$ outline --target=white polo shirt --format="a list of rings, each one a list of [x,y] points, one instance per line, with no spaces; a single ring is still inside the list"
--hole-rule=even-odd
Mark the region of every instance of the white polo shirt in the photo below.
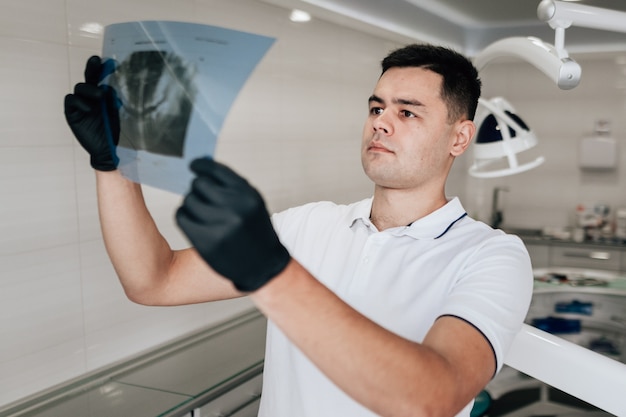
[[[274,225],[281,240],[293,257],[320,281],[356,310],[388,330],[415,342],[421,342],[436,319],[444,315],[454,315],[474,325],[487,339],[493,348],[498,370],[502,367],[504,356],[526,315],[532,294],[533,277],[530,259],[523,243],[518,237],[506,234],[468,217],[459,200],[455,197],[443,207],[408,226],[395,228],[379,232],[369,220],[372,202],[370,198],[350,205],[339,205],[329,202],[318,202],[286,210],[273,216]],[[375,416],[371,412],[347,396],[320,372],[284,335],[273,323],[269,322],[268,328],[263,390],[260,417]],[[469,416],[471,403],[460,415]]]

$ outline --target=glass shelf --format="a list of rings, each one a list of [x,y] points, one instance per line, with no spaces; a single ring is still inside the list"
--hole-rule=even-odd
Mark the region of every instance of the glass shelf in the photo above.
[[[15,406],[0,412],[0,417],[62,417],[73,416],[94,417],[126,416],[141,417],[172,417],[188,415],[189,411],[262,372],[265,346],[266,319],[256,310],[251,310],[226,322],[176,340],[106,369],[103,369],[43,393],[29,397]]]

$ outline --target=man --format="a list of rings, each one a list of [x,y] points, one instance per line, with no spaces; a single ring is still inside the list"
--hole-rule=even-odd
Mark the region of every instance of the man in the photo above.
[[[120,176],[105,136],[100,102],[113,103],[113,94],[96,86],[101,64],[98,57],[91,58],[86,67],[86,83],[78,84],[65,103],[67,120],[78,140],[89,152],[96,172],[100,218],[107,250],[129,299],[144,305],[171,305],[205,302],[248,294],[269,320],[261,415],[266,417],[323,416],[469,416],[473,399],[502,365],[503,358],[526,314],[532,291],[532,274],[529,257],[521,240],[469,218],[457,198],[447,199],[443,189],[454,159],[466,150],[475,132],[473,119],[481,86],[475,69],[465,57],[445,48],[427,45],[411,45],[392,52],[383,62],[383,71],[369,100],[369,113],[364,126],[361,154],[364,171],[375,184],[373,197],[347,206],[325,202],[309,204],[274,215],[271,223],[261,196],[245,180],[225,166],[208,159],[195,160],[191,166],[197,177],[177,216],[178,223],[193,245],[192,249],[172,251],[158,231],[145,206],[140,187]],[[115,110],[108,113],[115,123]]]

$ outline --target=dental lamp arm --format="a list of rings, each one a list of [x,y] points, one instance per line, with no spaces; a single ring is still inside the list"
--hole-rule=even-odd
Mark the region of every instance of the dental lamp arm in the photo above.
[[[580,80],[581,74],[581,69],[578,63],[568,57],[565,50],[558,51],[553,45],[548,44],[537,38],[533,37],[510,37],[492,43],[483,50],[474,58],[473,62],[479,72],[490,62],[495,59],[505,57],[515,57],[520,58],[532,64],[546,75],[552,80],[562,89],[566,90],[571,89],[577,86]]]
[[[542,0],[538,6],[537,11],[538,18],[543,21],[548,23],[553,29],[562,28],[567,28],[571,26],[583,27],[607,31],[612,31],[626,33],[626,12],[623,12],[591,6],[563,1],[547,0]]]

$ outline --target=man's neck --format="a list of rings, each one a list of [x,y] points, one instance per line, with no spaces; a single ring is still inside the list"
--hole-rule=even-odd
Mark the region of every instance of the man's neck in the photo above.
[[[370,219],[375,226],[380,231],[395,227],[406,226],[444,206],[448,202],[443,192],[435,194],[429,193],[419,193],[414,191],[389,189],[376,186],[370,215]]]

